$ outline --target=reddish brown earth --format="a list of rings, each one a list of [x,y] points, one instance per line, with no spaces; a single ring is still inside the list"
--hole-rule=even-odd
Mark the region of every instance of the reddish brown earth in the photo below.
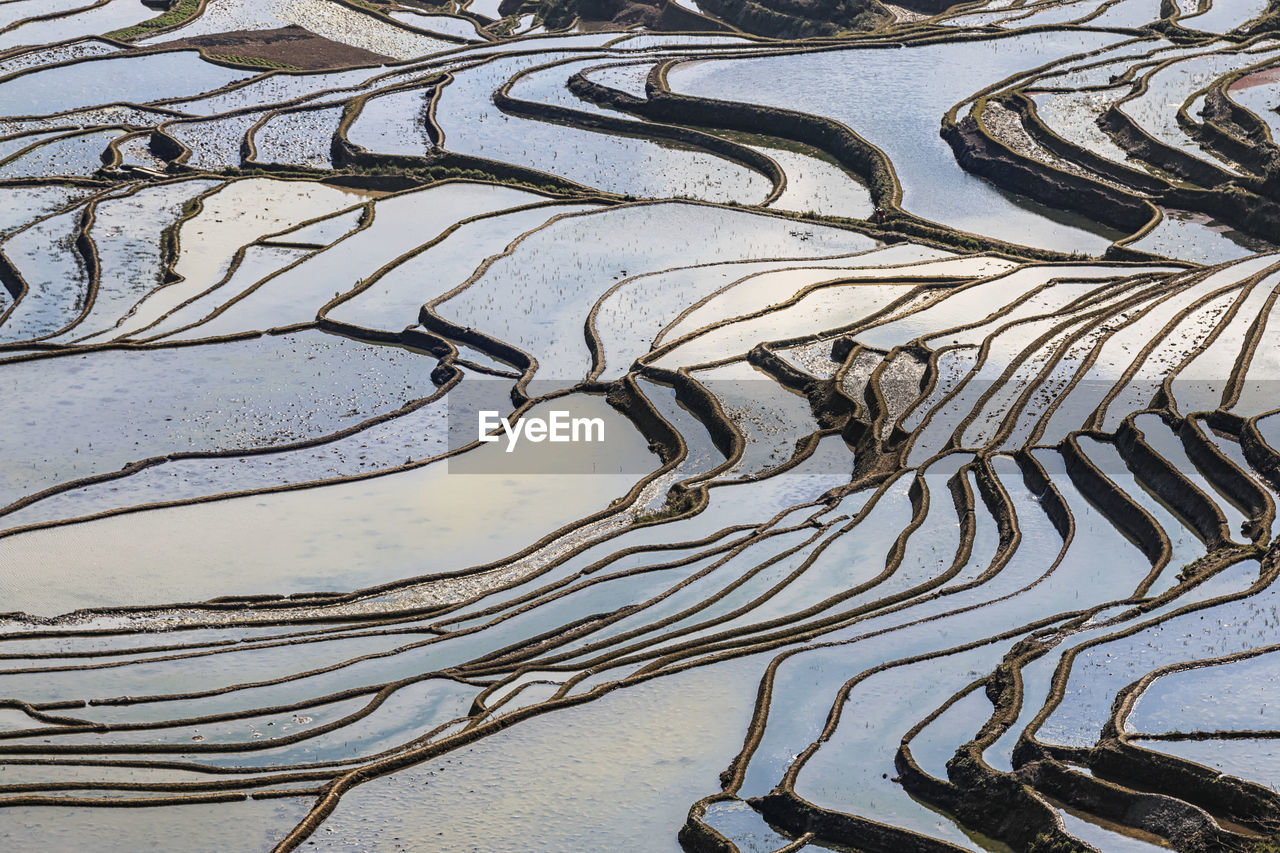
[[[1261,85],[1269,85],[1280,81],[1280,68],[1268,68],[1245,76],[1228,86],[1228,91],[1239,91]]]
[[[392,62],[389,57],[327,39],[295,25],[269,30],[239,31],[192,37],[164,43],[161,48],[198,48],[213,56],[244,57],[278,63],[309,71]]]

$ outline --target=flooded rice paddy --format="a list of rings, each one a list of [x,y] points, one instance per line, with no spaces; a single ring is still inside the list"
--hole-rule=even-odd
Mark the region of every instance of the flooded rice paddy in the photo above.
[[[1231,851],[1264,853],[1280,841],[1280,544],[1280,194],[1276,182],[1280,9],[1260,0],[1016,0],[839,4],[627,4],[602,19],[599,4],[366,0],[213,0],[164,4],[9,0],[0,6],[0,842],[6,850],[715,851]]]

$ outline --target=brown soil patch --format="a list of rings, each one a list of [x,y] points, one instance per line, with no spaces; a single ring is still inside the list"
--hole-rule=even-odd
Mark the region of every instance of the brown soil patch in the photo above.
[[[1235,91],[1247,89],[1255,86],[1273,84],[1280,80],[1280,67],[1273,67],[1252,73],[1237,80],[1228,87],[1228,91]]]
[[[641,25],[652,28],[656,27],[662,15],[662,8],[665,4],[659,0],[586,0],[578,6],[578,11],[584,20],[595,22],[602,22],[622,27]]]
[[[241,57],[289,66],[307,71],[386,63],[391,62],[391,58],[363,49],[339,43],[317,35],[299,26],[292,25],[270,30],[239,31],[193,37],[167,42],[160,46],[166,48],[200,48],[210,55],[230,58]]]

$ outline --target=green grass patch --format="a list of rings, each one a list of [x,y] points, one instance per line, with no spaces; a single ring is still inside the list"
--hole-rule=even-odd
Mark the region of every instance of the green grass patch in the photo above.
[[[207,57],[211,60],[233,64],[258,68],[278,70],[297,71],[298,67],[284,62],[258,57],[253,57],[234,54],[207,54]]]
[[[497,36],[507,36],[513,33],[518,23],[518,18],[513,14],[502,19],[498,22],[490,27],[490,31]]]
[[[1028,853],[1082,853],[1086,848],[1079,844],[1062,838],[1054,838],[1050,833],[1042,833],[1035,838],[1028,849]]]
[[[123,41],[127,41],[152,32],[185,23],[196,16],[200,6],[200,0],[179,0],[174,7],[154,18],[130,27],[107,33],[106,37]]]

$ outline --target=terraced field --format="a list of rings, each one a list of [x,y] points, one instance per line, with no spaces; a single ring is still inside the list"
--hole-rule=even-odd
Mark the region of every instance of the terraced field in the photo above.
[[[941,0],[580,2],[519,0],[0,0],[0,847],[16,851],[907,851],[1272,851],[1280,849],[1280,146],[1280,4],[1272,0]],[[482,411],[527,421],[559,411],[599,424],[607,442],[519,443],[476,430]]]

